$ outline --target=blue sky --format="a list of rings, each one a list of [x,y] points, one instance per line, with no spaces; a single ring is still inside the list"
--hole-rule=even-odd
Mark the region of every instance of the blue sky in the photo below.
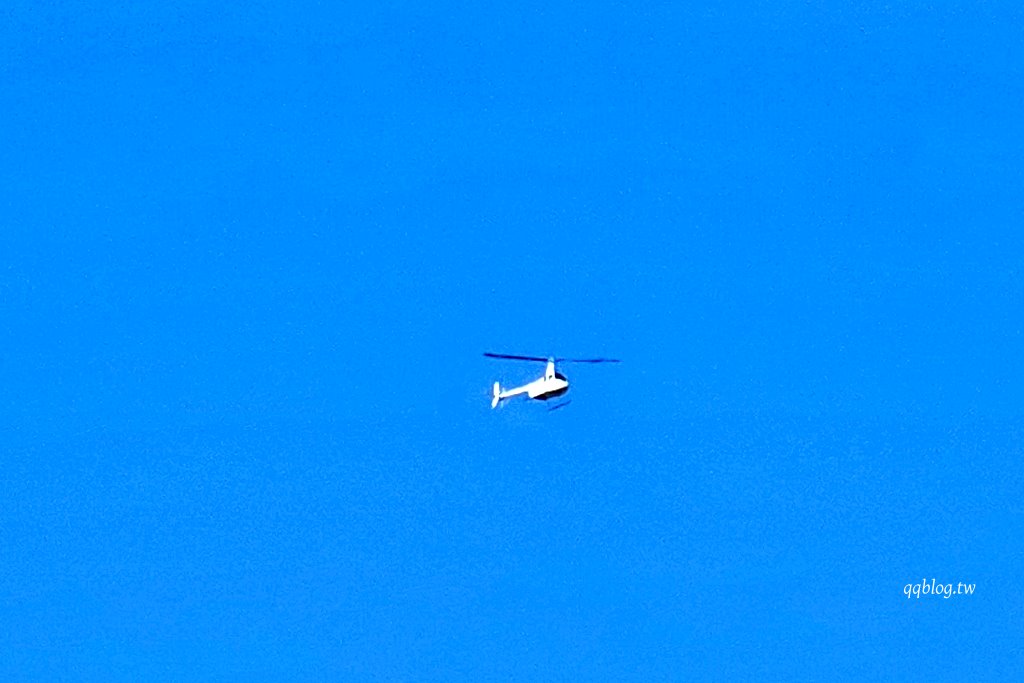
[[[188,1],[170,6],[12,3],[0,16],[0,344],[0,484],[0,674],[11,679],[636,679],[1007,678],[1020,668],[1024,325],[1021,10],[1012,3],[451,4],[447,3],[252,4],[244,10]],[[527,381],[541,368],[485,360],[481,352],[624,358],[620,366],[568,366],[573,404],[553,414],[525,401],[489,410],[490,383]],[[907,583],[976,583],[972,597],[906,599]]]

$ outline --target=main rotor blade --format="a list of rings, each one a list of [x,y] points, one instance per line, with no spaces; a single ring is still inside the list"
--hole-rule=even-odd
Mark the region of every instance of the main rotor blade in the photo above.
[[[555,358],[554,362],[573,363],[620,363],[621,359],[605,358],[581,359],[565,358]]]
[[[546,362],[550,359],[543,357],[527,356],[503,354],[498,354],[486,352],[483,355],[490,358],[516,360]]]

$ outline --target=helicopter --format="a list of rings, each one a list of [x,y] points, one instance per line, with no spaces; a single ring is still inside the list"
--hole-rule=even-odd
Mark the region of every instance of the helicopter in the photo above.
[[[499,382],[494,382],[491,405],[492,409],[497,407],[501,401],[525,393],[529,399],[545,401],[562,396],[569,390],[569,382],[567,377],[556,370],[556,363],[620,363],[620,359],[606,358],[596,358],[582,359],[528,356],[490,353],[483,354],[487,358],[547,363],[543,377],[518,387],[502,389]],[[554,410],[568,405],[569,401],[552,406],[549,410]]]

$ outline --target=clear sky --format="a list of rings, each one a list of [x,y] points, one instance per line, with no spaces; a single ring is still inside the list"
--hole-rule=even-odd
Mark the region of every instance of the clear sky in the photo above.
[[[4,680],[635,680],[1008,679],[1022,671],[1021,625],[1024,614],[1024,270],[1024,15],[1017,2],[415,3],[47,3],[13,1],[0,10],[0,672]],[[520,398],[492,412],[489,386],[531,380],[542,367],[483,359],[482,352],[623,358],[622,365],[568,366],[571,406],[553,413]],[[975,595],[906,597],[905,586],[973,583]]]

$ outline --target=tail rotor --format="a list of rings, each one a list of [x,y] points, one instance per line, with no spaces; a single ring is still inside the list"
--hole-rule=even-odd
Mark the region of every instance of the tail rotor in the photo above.
[[[495,382],[493,386],[493,394],[491,403],[492,409],[496,408],[498,406],[501,396],[500,397],[501,391],[499,382]]]

